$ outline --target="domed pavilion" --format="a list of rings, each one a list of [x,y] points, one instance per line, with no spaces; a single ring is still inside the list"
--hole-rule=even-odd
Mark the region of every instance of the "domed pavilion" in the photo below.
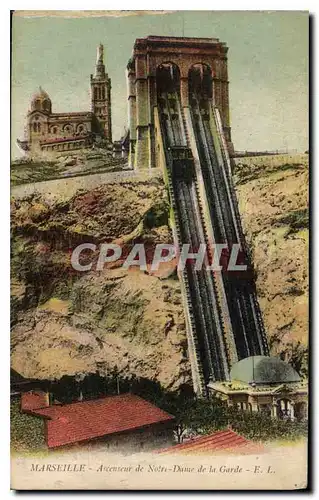
[[[210,394],[219,398],[225,401],[230,405],[236,406],[244,411],[263,412],[274,418],[296,420],[306,420],[308,415],[307,408],[307,404],[308,388],[306,380],[302,380],[300,376],[292,366],[279,358],[268,356],[251,356],[243,359],[234,364],[230,372],[230,380],[224,382],[216,381],[211,381],[208,386]]]

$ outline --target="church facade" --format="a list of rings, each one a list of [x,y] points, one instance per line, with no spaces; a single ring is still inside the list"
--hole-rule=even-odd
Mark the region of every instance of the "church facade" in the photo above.
[[[33,96],[27,118],[24,140],[17,140],[19,147],[32,156],[36,154],[57,153],[91,147],[96,140],[103,140],[108,144],[112,144],[111,99],[111,80],[105,70],[102,43],[97,47],[97,57],[94,75],[90,76],[91,96],[91,110],[86,112],[52,113],[52,102],[48,94],[40,87],[39,91]]]

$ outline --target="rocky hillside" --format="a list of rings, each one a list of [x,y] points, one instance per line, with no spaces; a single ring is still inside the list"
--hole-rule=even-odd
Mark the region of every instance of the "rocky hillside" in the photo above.
[[[308,155],[254,157],[236,159],[235,179],[244,229],[251,248],[257,276],[257,286],[259,299],[271,348],[273,354],[282,354],[288,361],[292,360],[302,371],[306,370],[306,352],[308,341],[308,242],[309,238],[308,207]]]
[[[115,158],[110,150],[95,147],[95,149],[86,150],[86,149],[61,154],[57,156],[47,155],[47,157],[22,158],[11,161],[11,186],[21,185],[32,182],[36,182],[45,181],[53,179],[66,178],[89,175],[99,173],[118,171],[127,168],[127,159],[119,157]]]
[[[115,242],[127,245],[134,242],[152,244],[172,241],[168,223],[169,205],[162,180],[154,179],[145,181],[111,184],[88,190],[83,189],[61,200],[34,194],[12,200],[12,367],[27,378],[58,379],[65,375],[77,375],[95,373],[106,375],[116,370],[123,376],[132,375],[158,381],[167,389],[173,390],[191,381],[180,287],[173,268],[163,268],[154,276],[149,271],[126,270],[112,265],[102,271],[76,272],[70,264],[71,251],[81,242]],[[235,177],[245,232],[250,243],[256,271],[258,291],[272,352],[281,354],[301,367],[307,343],[307,262],[308,239],[307,196],[308,165],[306,157],[288,158],[261,157],[256,159],[239,159],[235,169]]]
[[[87,192],[79,193],[62,203],[49,201],[33,195],[28,198],[13,201],[12,206],[12,367],[24,376],[56,380],[64,375],[96,373],[107,375],[115,369],[123,376],[132,375],[158,381],[167,389],[176,389],[182,384],[190,382],[190,370],[188,362],[184,320],[179,283],[173,270],[160,270],[157,276],[135,270],[125,271],[121,268],[106,268],[98,273],[95,269],[86,273],[74,271],[70,264],[71,250],[82,242],[111,242],[124,243],[143,242],[149,244],[172,241],[167,221],[169,210],[165,190],[161,180],[144,183],[108,185]]]

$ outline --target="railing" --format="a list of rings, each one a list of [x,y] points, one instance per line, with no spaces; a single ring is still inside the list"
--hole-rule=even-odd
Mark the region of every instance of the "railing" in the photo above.
[[[194,389],[197,394],[202,395],[206,395],[206,390],[202,367],[200,350],[196,333],[196,326],[188,279],[187,271],[186,270],[179,272],[179,276],[181,284],[186,320],[186,329],[189,351]],[[173,233],[175,246],[180,250],[182,245],[181,231],[177,213],[177,208],[171,173],[172,169],[170,153],[164,144],[164,137],[161,123],[159,119],[158,108],[156,107],[154,111],[155,130],[158,136],[157,139],[159,147],[158,155],[159,154],[161,166],[163,170],[164,177],[167,187],[172,209],[171,218],[171,222]]]
[[[230,160],[218,111],[209,107],[205,110],[200,108],[198,100],[196,105],[198,116],[197,123],[193,116],[195,112],[191,105],[192,120],[188,124],[177,93],[163,94],[158,98],[159,108],[155,108],[155,126],[159,160],[162,166],[171,202],[174,240],[176,245],[180,250],[183,243],[189,243],[193,249],[198,248],[201,243],[205,243],[211,263],[209,236],[212,230],[213,242],[226,243],[230,250],[233,244],[239,244],[246,255],[250,267],[250,257],[244,236],[232,176]],[[185,270],[178,272],[181,281],[187,322],[187,332],[194,384],[200,394],[205,394],[209,378],[223,380],[228,377],[229,367],[239,358],[259,354],[268,354],[268,345],[253,280],[249,278],[244,282],[237,278],[222,272],[217,278],[211,271],[195,269],[193,265],[186,264]],[[191,147],[195,148],[200,164],[195,163]],[[199,186],[199,179],[203,180],[203,186]]]
[[[299,151],[296,149],[276,149],[278,150],[254,151],[233,151],[235,152],[231,155],[233,158],[248,157],[265,156],[280,155],[284,155],[295,154]]]
[[[201,164],[201,169],[208,198],[210,217],[214,235],[214,239],[221,243],[226,243],[229,249],[235,243],[240,243],[242,249],[246,255],[249,270],[251,270],[250,256],[243,233],[236,195],[232,178],[230,161],[221,123],[217,110],[211,110],[209,102],[205,104],[206,108],[201,108],[197,97],[193,96],[191,102],[191,110],[192,122]],[[244,282],[228,275],[223,273],[224,286],[232,322],[238,357],[241,358],[258,354],[269,354],[266,335],[256,294],[254,282],[248,278]]]

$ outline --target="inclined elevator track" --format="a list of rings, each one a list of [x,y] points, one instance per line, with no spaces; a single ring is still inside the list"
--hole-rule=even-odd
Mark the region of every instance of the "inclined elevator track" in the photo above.
[[[190,244],[190,252],[199,250],[200,243],[208,243],[200,211],[193,160],[191,153],[188,147],[179,104],[178,94],[163,94],[159,100],[160,106],[160,119],[168,165],[169,187],[171,200],[176,208],[175,212],[177,216],[179,239],[179,244]],[[197,340],[197,355],[199,364],[202,368],[202,374],[205,385],[211,380],[222,380],[228,377],[229,364],[220,309],[217,299],[213,273],[204,269],[196,270],[192,263],[187,262],[183,275],[184,282],[189,295],[188,299],[191,304],[191,314],[193,321],[195,336]]]
[[[234,243],[239,243],[242,249],[246,250],[246,247],[232,181],[223,164],[219,165],[210,125],[209,101],[193,94],[191,100],[191,110],[192,122],[196,140],[209,208],[216,243],[227,243],[229,250]],[[263,323],[256,294],[254,279],[246,274],[245,279],[239,279],[230,272],[223,270],[222,275],[239,359],[253,355],[268,354],[268,347]],[[249,256],[245,250],[245,259],[248,272],[252,273]]]
[[[267,342],[257,298],[253,279],[239,279],[222,270],[222,279],[228,307],[227,311],[223,310],[218,298],[217,289],[214,273],[204,267],[196,270],[194,262],[187,262],[182,274],[187,303],[194,355],[196,359],[202,394],[206,392],[206,386],[210,380],[224,380],[228,378],[230,366],[229,346],[223,322],[226,313],[230,317],[238,359],[257,354],[268,354]],[[198,251],[201,243],[208,245],[208,239],[192,152],[190,148],[185,119],[178,92],[162,92],[158,95],[158,109],[161,132],[166,159],[169,195],[174,213],[178,245],[190,244],[190,252]],[[224,164],[219,165],[209,121],[209,102],[192,95],[191,102],[191,113],[192,125],[202,173],[215,243],[226,243],[230,249],[233,243],[239,243],[242,249],[246,249],[240,218],[231,177]],[[249,268],[249,255],[245,252],[248,263]]]

